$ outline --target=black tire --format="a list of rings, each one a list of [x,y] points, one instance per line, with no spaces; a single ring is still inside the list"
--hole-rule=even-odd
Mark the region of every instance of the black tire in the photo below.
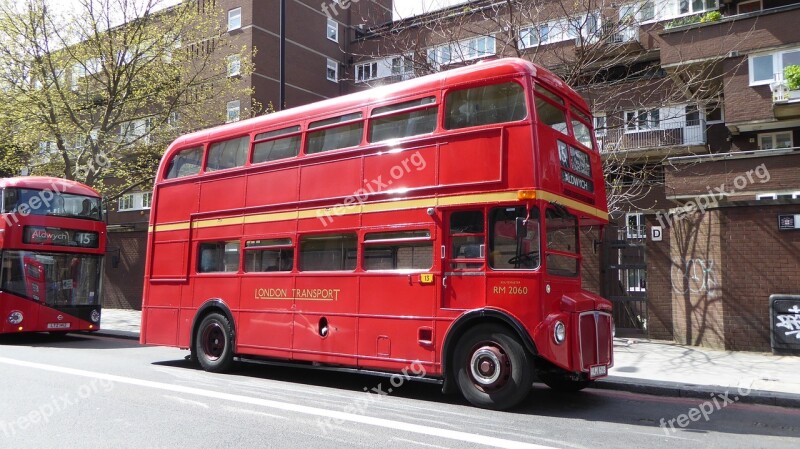
[[[233,329],[228,319],[223,315],[219,313],[210,313],[204,317],[197,329],[194,341],[194,348],[193,355],[199,364],[205,371],[219,373],[227,371],[232,365],[234,354],[233,350],[234,334]]]
[[[572,393],[577,392],[591,385],[592,381],[585,379],[574,379],[569,373],[547,372],[541,372],[537,374],[541,381],[553,390],[566,393]]]
[[[452,360],[456,383],[465,399],[477,407],[498,410],[508,409],[518,404],[527,397],[531,389],[533,380],[533,358],[511,332],[499,325],[480,325],[466,332],[459,340]]]

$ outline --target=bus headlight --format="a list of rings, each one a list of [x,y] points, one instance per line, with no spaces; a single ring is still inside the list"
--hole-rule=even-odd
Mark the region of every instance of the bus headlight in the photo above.
[[[92,322],[97,323],[100,321],[100,313],[97,309],[93,309],[95,310],[92,310],[91,315],[90,317]]]
[[[24,317],[21,311],[12,311],[9,315],[7,319],[10,324],[15,325],[19,324],[23,321]]]
[[[566,338],[566,327],[564,323],[560,321],[557,321],[554,328],[554,339],[557,344],[560,344],[564,342]]]

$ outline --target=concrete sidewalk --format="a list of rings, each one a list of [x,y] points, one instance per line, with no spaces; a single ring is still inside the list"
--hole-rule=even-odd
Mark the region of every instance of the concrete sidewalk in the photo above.
[[[714,395],[730,393],[730,398],[738,402],[800,407],[800,356],[778,356],[766,353],[723,351],[680,345],[665,341],[617,338],[614,344],[615,366],[609,371],[609,376],[595,383],[594,388],[611,389],[658,395],[700,398],[707,400]],[[142,312],[132,310],[104,309],[102,313],[101,329],[95,333],[120,338],[138,339]]]

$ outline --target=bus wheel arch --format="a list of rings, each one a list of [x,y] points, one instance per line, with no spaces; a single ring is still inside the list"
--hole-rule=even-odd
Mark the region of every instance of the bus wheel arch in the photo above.
[[[221,299],[212,299],[203,304],[196,313],[192,327],[191,341],[190,348],[192,359],[198,363],[205,371],[222,372],[228,370],[233,361],[235,344],[235,323],[231,312],[227,305]]]
[[[479,309],[467,313],[458,318],[451,326],[445,338],[442,353],[442,374],[444,379],[443,392],[448,394],[458,392],[458,387],[456,377],[458,370],[455,360],[460,342],[470,330],[481,326],[492,327],[514,339],[520,344],[523,355],[529,365],[527,369],[533,373],[533,361],[538,352],[533,341],[521,323],[513,317],[501,311],[490,309]]]

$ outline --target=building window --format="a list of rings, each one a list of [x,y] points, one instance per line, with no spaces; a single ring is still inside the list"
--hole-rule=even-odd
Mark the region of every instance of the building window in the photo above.
[[[227,108],[226,123],[237,122],[240,118],[240,100],[235,100],[227,103]]]
[[[338,23],[334,20],[328,17],[327,22],[326,37],[330,40],[338,43]]]
[[[327,59],[327,66],[326,77],[329,81],[338,82],[338,62],[331,59]]]
[[[723,106],[722,102],[716,102],[707,104],[705,108],[706,122],[707,124],[722,123],[724,122]]]
[[[718,0],[678,0],[678,6],[679,14],[694,14],[719,9]]]
[[[644,217],[642,213],[626,213],[626,233],[628,239],[641,239],[645,238],[645,230]]]
[[[118,212],[150,209],[152,200],[152,192],[136,192],[122,195],[118,200]]]
[[[594,115],[594,122],[595,134],[598,136],[605,136],[607,129],[607,122],[605,113],[598,113]]]
[[[749,1],[740,2],[737,6],[737,14],[741,14],[753,12],[758,11],[762,9],[762,0],[751,0]]]
[[[230,55],[227,59],[227,74],[229,77],[238,76],[242,73],[240,71],[241,69],[241,59],[240,55]]]
[[[447,65],[456,62],[463,62],[471,60],[478,59],[496,54],[496,42],[494,36],[481,36],[479,37],[463,40],[453,44],[446,44],[427,49],[428,62],[432,65],[436,66]]]
[[[800,49],[792,49],[768,54],[752,55],[749,58],[749,80],[751,86],[760,85],[767,85],[774,80],[776,74],[782,76],[785,68],[791,65],[796,65],[800,64]]]
[[[660,113],[659,109],[645,110],[641,110],[625,111],[624,116],[625,120],[626,132],[632,132],[645,131],[659,128],[660,124]]]
[[[228,11],[228,31],[232,31],[241,28],[242,23],[241,16],[241,7],[237,7]]]
[[[793,140],[792,131],[783,131],[779,132],[758,134],[759,149],[764,150],[770,149],[793,148]]]
[[[547,24],[543,24],[543,25],[524,28],[520,30],[520,38],[519,45],[521,49],[524,49],[538,46],[538,45],[547,43],[548,41],[549,28]]]
[[[373,80],[379,78],[378,71],[378,62],[367,62],[369,63],[358,64],[356,67],[356,83],[361,82]]]
[[[139,119],[123,123],[120,127],[120,141],[127,144],[141,143],[146,145],[150,143],[150,134],[152,127],[152,118],[147,118],[145,119]]]

